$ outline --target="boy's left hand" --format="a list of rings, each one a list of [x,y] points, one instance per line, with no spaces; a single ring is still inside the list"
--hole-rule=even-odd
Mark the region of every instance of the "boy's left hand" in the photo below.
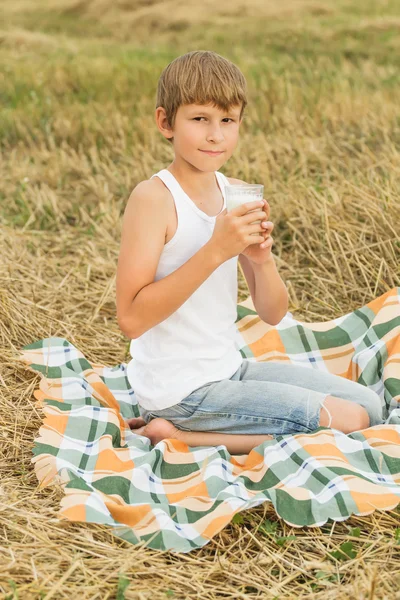
[[[275,225],[270,221],[268,221],[270,213],[270,208],[268,203],[264,198],[264,206],[262,209],[266,213],[266,217],[264,221],[262,221],[261,225],[264,231],[260,234],[264,236],[264,242],[261,244],[257,242],[246,247],[244,251],[241,254],[245,255],[249,260],[257,264],[262,264],[270,259],[271,255],[271,250],[273,243],[273,239],[270,235]]]

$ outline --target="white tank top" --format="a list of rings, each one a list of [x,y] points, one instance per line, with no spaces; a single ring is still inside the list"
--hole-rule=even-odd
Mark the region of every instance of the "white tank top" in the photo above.
[[[231,377],[242,363],[236,324],[238,299],[237,256],[226,261],[216,269],[212,273],[184,304],[166,319],[137,338],[131,340],[130,349],[131,359],[127,366],[127,375],[139,405],[148,410],[160,410],[178,403],[196,389],[208,383]],[[170,171],[164,169],[151,176],[160,178],[170,191],[174,199],[178,220],[177,230],[174,236],[164,247],[158,264],[155,281],[165,277],[187,262],[211,238],[215,224],[216,216],[210,216],[200,210],[184,191]],[[226,206],[224,187],[230,182],[221,172],[215,172],[217,182],[222,192],[224,201],[223,210]]]

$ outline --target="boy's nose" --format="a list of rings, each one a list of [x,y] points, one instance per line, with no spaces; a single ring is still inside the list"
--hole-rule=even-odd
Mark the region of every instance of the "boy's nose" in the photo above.
[[[224,137],[221,131],[215,130],[217,131],[215,131],[207,136],[207,141],[209,142],[213,142],[218,143],[224,140]]]

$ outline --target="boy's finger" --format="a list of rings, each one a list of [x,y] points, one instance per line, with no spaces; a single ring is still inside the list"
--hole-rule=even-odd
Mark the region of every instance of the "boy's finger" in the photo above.
[[[262,209],[266,214],[267,218],[269,218],[270,212],[270,208],[268,203],[264,198],[264,204],[262,208]]]
[[[264,221],[263,220],[262,225],[264,228],[269,230],[272,231],[274,227],[274,224],[272,222],[268,221]]]

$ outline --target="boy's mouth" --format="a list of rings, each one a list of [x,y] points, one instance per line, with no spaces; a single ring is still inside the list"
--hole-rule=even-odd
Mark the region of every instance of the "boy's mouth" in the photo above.
[[[201,151],[208,154],[212,156],[216,156],[221,154],[225,151],[213,151],[199,150]]]

